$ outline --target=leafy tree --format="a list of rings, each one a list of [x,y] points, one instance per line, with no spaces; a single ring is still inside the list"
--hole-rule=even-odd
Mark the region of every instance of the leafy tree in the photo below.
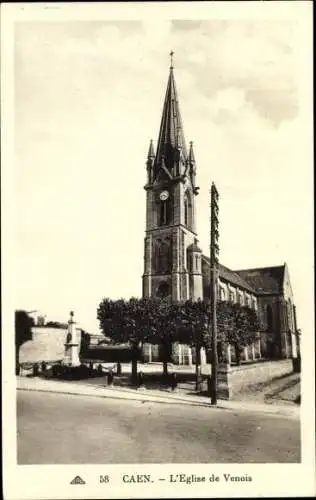
[[[148,321],[149,335],[147,338],[149,342],[160,344],[162,353],[163,365],[163,373],[166,378],[168,374],[168,362],[170,362],[172,353],[172,344],[174,340],[177,329],[177,324],[178,311],[177,304],[173,304],[168,298],[164,299],[156,299],[149,299],[147,303],[148,311]]]
[[[15,336],[16,358],[16,375],[19,375],[19,357],[20,347],[27,341],[32,339],[32,333],[31,329],[34,324],[34,320],[28,315],[26,311],[22,310],[15,310]]]
[[[85,357],[87,354],[90,343],[90,336],[86,331],[82,330],[81,331],[81,339],[79,356],[81,357]]]
[[[178,304],[179,315],[178,313],[179,322],[177,340],[182,343],[189,345],[195,348],[196,353],[195,360],[195,379],[196,377],[195,387],[196,391],[200,391],[201,381],[201,361],[200,352],[202,347],[209,348],[210,344],[209,329],[209,307],[207,302],[201,300],[195,301],[188,300],[183,304]]]
[[[110,299],[106,298],[100,304],[97,311],[97,317],[100,323],[100,327],[104,334],[111,338],[116,343],[129,343],[134,351],[132,363],[132,381],[135,385],[137,381],[137,362],[143,342],[150,336],[150,320],[151,322],[150,310],[147,299],[142,299],[132,298],[127,301],[123,299],[114,301]]]
[[[137,359],[139,356],[139,352],[144,342],[155,344],[159,344],[161,346],[163,361],[163,372],[167,376],[167,364],[171,356],[171,347],[177,324],[176,317],[172,312],[175,307],[166,299],[151,298],[147,299],[140,299],[132,298],[127,301],[123,300],[113,301],[109,299],[104,299],[100,304],[97,313],[101,330],[116,342],[129,342],[135,351],[135,358],[132,364],[132,378],[135,382],[137,375]]]
[[[219,302],[217,307],[218,313],[219,340],[226,343],[233,345],[235,349],[237,365],[240,365],[241,357],[241,352],[243,348],[251,344],[256,340],[260,326],[256,311],[246,306],[241,306],[240,304],[227,302]]]

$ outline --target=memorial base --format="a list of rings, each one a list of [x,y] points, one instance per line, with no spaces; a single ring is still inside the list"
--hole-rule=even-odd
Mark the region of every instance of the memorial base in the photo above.
[[[79,344],[72,343],[68,343],[66,344],[65,345],[65,353],[64,358],[62,364],[71,367],[76,367],[80,366],[79,351]]]

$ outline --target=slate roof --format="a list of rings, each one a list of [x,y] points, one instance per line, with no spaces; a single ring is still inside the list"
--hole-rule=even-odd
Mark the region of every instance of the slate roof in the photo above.
[[[257,294],[275,293],[277,294],[282,293],[283,284],[285,268],[285,263],[284,265],[271,267],[259,268],[241,270],[233,271],[237,273],[254,288]]]
[[[219,277],[223,280],[257,295],[271,294],[278,294],[282,293],[285,268],[285,265],[261,268],[257,268],[240,270],[232,270],[221,264],[219,264]],[[209,265],[210,260],[207,256],[203,255],[204,261]]]
[[[241,276],[235,271],[233,271],[221,264],[218,265],[219,271],[219,277],[224,281],[226,281],[236,286],[248,291],[252,293],[256,293],[255,289]],[[203,254],[203,258],[205,262],[209,265],[210,265],[210,259],[204,255]]]

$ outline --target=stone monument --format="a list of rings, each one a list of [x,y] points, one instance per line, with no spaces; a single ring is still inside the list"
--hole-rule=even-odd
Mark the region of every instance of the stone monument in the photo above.
[[[76,323],[74,320],[74,312],[70,310],[70,318],[68,322],[68,332],[65,345],[65,351],[64,355],[63,364],[69,366],[74,367],[80,365],[79,354],[79,343],[77,338]]]

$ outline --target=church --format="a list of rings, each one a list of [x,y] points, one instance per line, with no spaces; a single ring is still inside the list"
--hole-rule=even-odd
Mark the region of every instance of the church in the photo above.
[[[196,196],[200,193],[196,183],[197,168],[192,141],[186,146],[175,80],[172,59],[163,108],[157,146],[150,142],[146,163],[147,181],[144,187],[146,194],[146,223],[144,249],[143,297],[169,297],[174,301],[197,300],[209,297],[210,283],[210,262],[208,257],[204,255],[199,245],[197,230]],[[262,328],[257,342],[244,350],[243,359],[247,360],[264,358],[272,359],[286,358],[297,355],[297,337],[296,312],[287,263],[276,266],[252,269],[232,270],[220,263],[217,294],[218,300],[236,302],[256,309]],[[188,346],[174,346],[174,363],[192,363],[192,353]],[[160,355],[147,344],[144,356],[147,361],[154,361]],[[233,350],[229,349],[228,358],[232,362]]]

